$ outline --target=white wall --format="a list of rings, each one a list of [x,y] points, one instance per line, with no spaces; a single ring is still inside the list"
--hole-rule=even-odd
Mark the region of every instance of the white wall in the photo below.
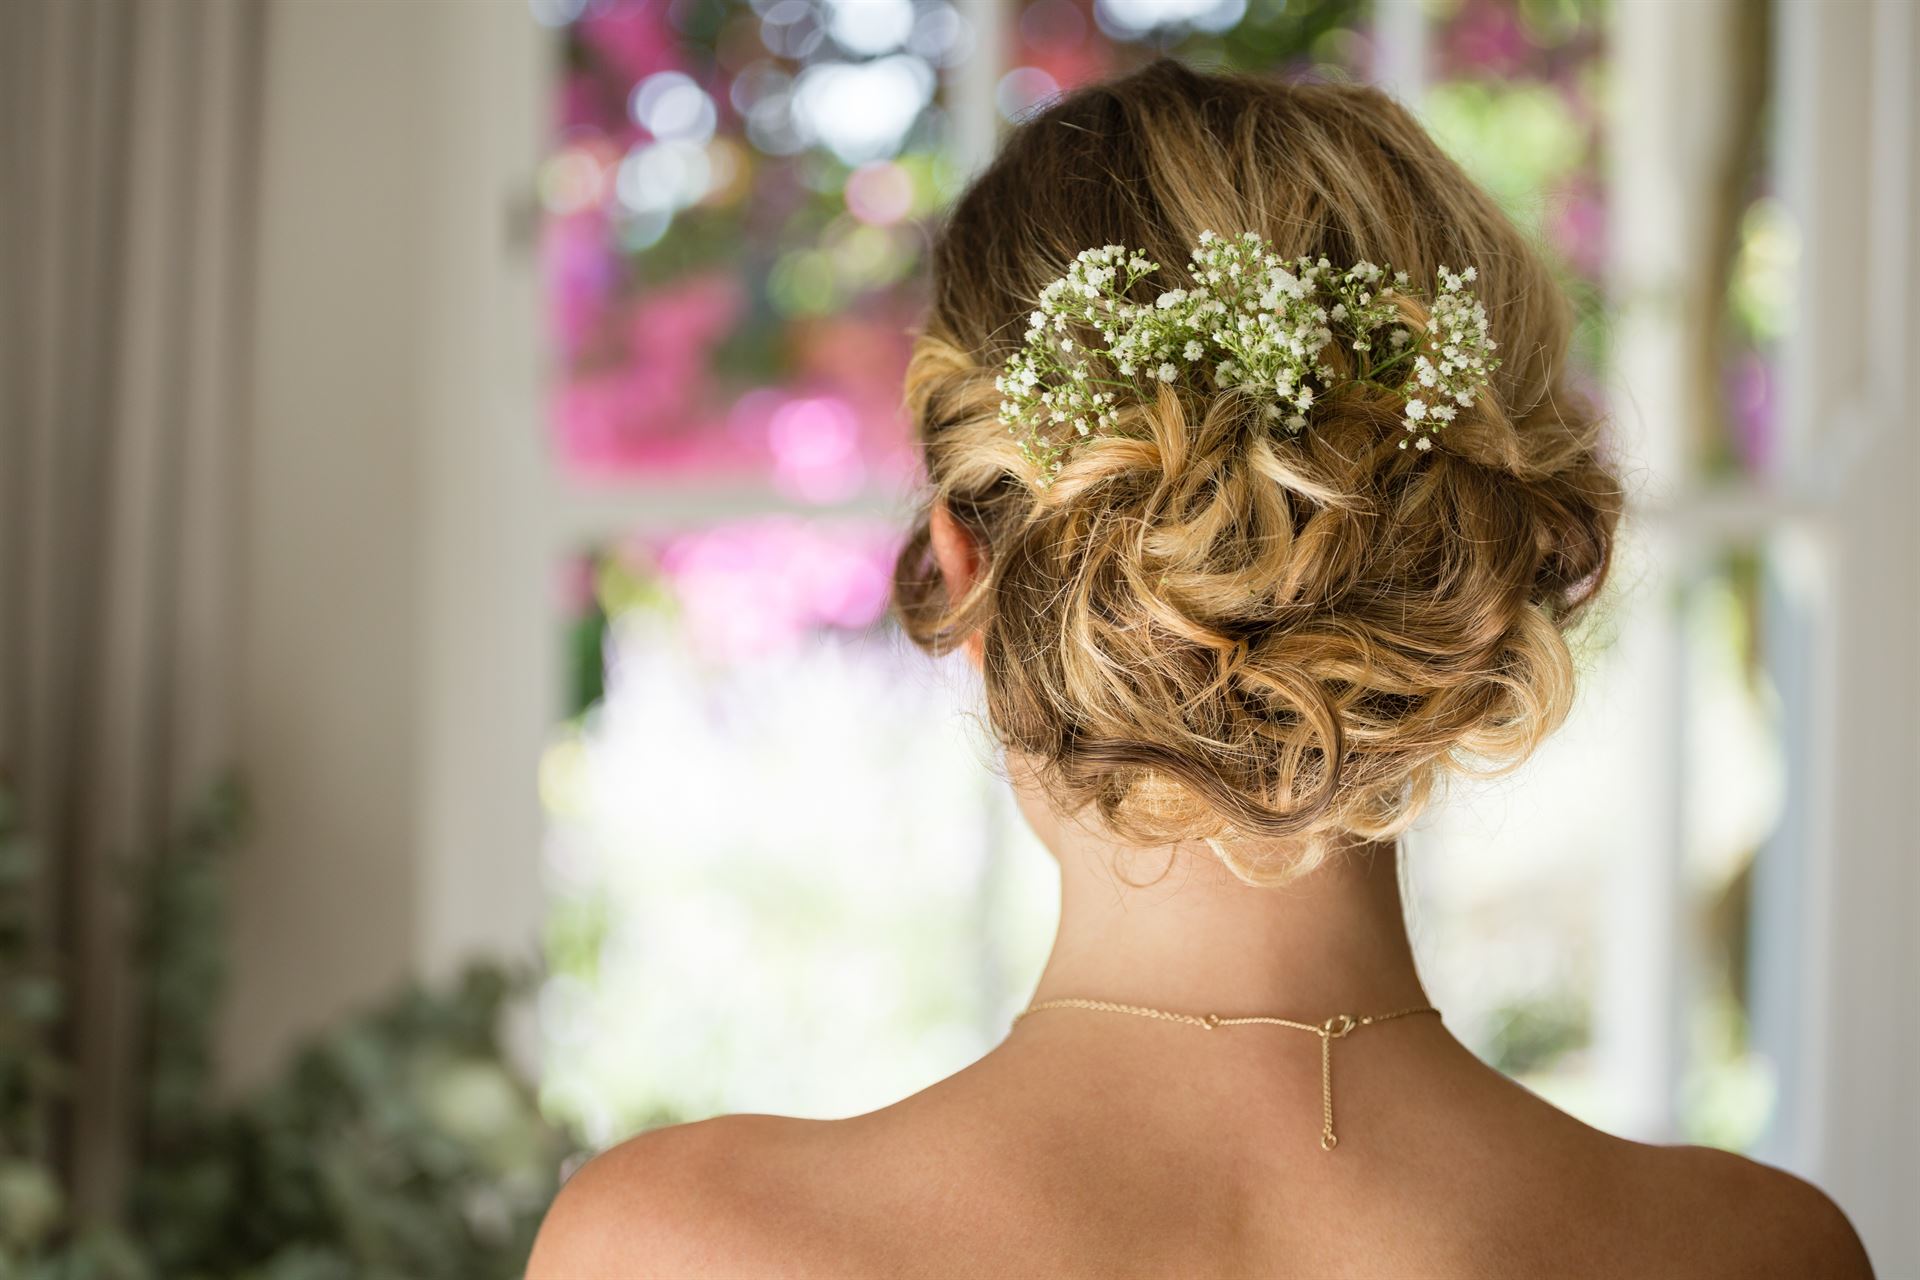
[[[249,467],[240,744],[257,815],[254,839],[235,867],[233,983],[223,1049],[228,1076],[243,1081],[270,1069],[292,1039],[418,972],[442,972],[471,948],[531,945],[538,914],[535,764],[551,696],[542,540],[531,526],[544,483],[529,224],[532,166],[546,118],[549,41],[516,0],[427,5],[396,0],[272,0],[268,14],[254,436]]]

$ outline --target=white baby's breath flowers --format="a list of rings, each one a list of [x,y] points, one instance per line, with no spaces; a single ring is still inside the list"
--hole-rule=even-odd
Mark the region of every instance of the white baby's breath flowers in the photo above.
[[[1430,307],[1423,346],[1415,353],[1411,383],[1434,393],[1431,406],[1419,399],[1409,399],[1407,429],[1413,432],[1424,418],[1431,431],[1454,419],[1458,408],[1469,407],[1498,364],[1492,353],[1497,346],[1489,335],[1488,317],[1483,306],[1467,288],[1477,277],[1477,269],[1470,265],[1456,274],[1443,265],[1438,269],[1438,287]],[[1431,448],[1431,441],[1424,436],[1416,442],[1418,448]]]
[[[1467,288],[1477,274],[1471,266],[1456,274],[1442,266],[1424,327],[1417,325],[1406,273],[1362,260],[1341,271],[1326,258],[1281,260],[1255,232],[1228,239],[1206,231],[1190,255],[1191,287],[1162,291],[1147,305],[1129,295],[1159,264],[1121,245],[1080,252],[1066,274],[1043,288],[1021,349],[994,382],[1002,398],[1000,415],[1042,488],[1058,474],[1069,440],[1113,429],[1120,420],[1119,390],[1135,403],[1152,398],[1140,379],[1171,384],[1188,372],[1211,377],[1215,391],[1235,390],[1266,401],[1263,415],[1295,434],[1306,428],[1312,407],[1344,381],[1385,385],[1405,399],[1404,425],[1420,450],[1481,390],[1497,364],[1484,309]],[[1350,371],[1343,379],[1323,355],[1337,342]],[[1386,352],[1375,361],[1376,344],[1384,335]]]

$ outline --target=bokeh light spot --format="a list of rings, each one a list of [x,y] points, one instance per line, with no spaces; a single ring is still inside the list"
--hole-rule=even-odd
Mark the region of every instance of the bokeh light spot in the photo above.
[[[906,43],[915,27],[915,14],[910,0],[828,0],[828,32],[841,47],[855,54],[872,56],[891,52]]]
[[[713,101],[691,77],[680,71],[663,71],[647,77],[636,86],[629,99],[629,110],[634,120],[661,141],[703,143],[712,137],[717,123],[717,116]]]
[[[1052,75],[1038,67],[1025,66],[1015,68],[1002,77],[996,88],[995,99],[1000,112],[1007,120],[1016,121],[1043,107],[1060,94],[1060,86]]]
[[[774,461],[774,480],[781,489],[807,501],[827,503],[844,500],[856,493],[866,473],[859,452],[859,427],[852,410],[845,402],[831,396],[792,400],[774,412],[768,424],[769,444]]]
[[[861,166],[850,175],[846,184],[846,200],[849,211],[861,221],[878,226],[890,225],[904,218],[912,208],[915,184],[903,166],[890,161],[880,161]]]

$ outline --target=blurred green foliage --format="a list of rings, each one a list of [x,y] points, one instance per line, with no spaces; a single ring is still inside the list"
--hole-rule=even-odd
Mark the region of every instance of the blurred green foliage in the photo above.
[[[446,993],[413,988],[325,1035],[300,1053],[286,1074],[238,1106],[171,1127],[134,1189],[131,1220],[159,1275],[305,1280],[481,1280],[519,1275],[541,1216],[554,1193],[567,1142],[540,1118],[529,1086],[507,1065],[498,1035],[504,1005],[521,984],[497,968],[478,965]]]
[[[29,909],[37,867],[9,799],[0,793],[0,1109],[0,1280],[481,1280],[518,1276],[571,1144],[538,1113],[532,1088],[510,1065],[501,1040],[503,1015],[532,977],[487,964],[473,966],[447,990],[413,987],[331,1029],[302,1048],[282,1075],[237,1101],[221,1100],[212,1089],[212,1044],[226,972],[226,862],[245,824],[239,788],[219,785],[166,849],[132,880],[140,922],[135,947],[147,1041],[138,1110],[139,1148],[123,1225],[73,1222],[59,1180],[34,1147],[46,1102],[62,1076],[41,1032],[59,1011],[58,987],[33,966]]]
[[[1591,1037],[1591,1015],[1584,1002],[1560,990],[1531,999],[1512,1002],[1498,1009],[1488,1052],[1489,1063],[1505,1074],[1518,1077],[1548,1067],[1562,1057],[1588,1045]]]
[[[1144,35],[1132,53],[1139,62],[1170,51],[1197,65],[1263,73],[1284,71],[1296,74],[1311,67],[1320,76],[1338,75],[1361,60],[1359,42],[1366,6],[1359,0],[1249,0],[1243,17],[1223,31],[1165,29]]]

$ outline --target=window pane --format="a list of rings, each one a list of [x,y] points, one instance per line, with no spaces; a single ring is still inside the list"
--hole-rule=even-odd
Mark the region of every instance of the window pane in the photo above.
[[[1487,1060],[1594,1123],[1618,1125],[1627,1115],[1603,1066],[1595,1017],[1607,959],[1602,946],[1618,830],[1609,820],[1614,797],[1633,775],[1644,728],[1619,713],[1633,701],[1637,670],[1617,650],[1622,620],[1603,616],[1579,640],[1582,683],[1570,722],[1520,772],[1508,778],[1457,785],[1410,840],[1422,895],[1417,929],[1423,963],[1451,1027]],[[1604,359],[1600,285],[1607,266],[1602,176],[1601,33],[1598,11],[1588,4],[1528,5],[1462,0],[1430,7],[1431,81],[1419,113],[1441,144],[1547,252],[1578,310],[1575,377],[1596,392]]]
[[[703,528],[611,549],[581,568],[583,616],[604,621],[605,694],[555,738],[543,770],[553,902],[542,1018],[548,1056],[542,1085],[549,1110],[598,1144],[657,1120],[741,1110],[832,1117],[879,1107],[963,1067],[996,1041],[1039,969],[1058,904],[1053,867],[1005,802],[986,747],[961,709],[975,696],[963,660],[933,664],[881,618],[894,535],[886,526],[771,518]]]
[[[944,0],[860,0],[859,4],[629,3],[593,4],[566,28],[567,60],[553,147],[542,174],[550,329],[559,365],[551,407],[556,450],[570,474],[597,481],[660,473],[761,477],[801,500],[832,502],[911,473],[898,401],[909,327],[918,317],[923,235],[915,223],[952,191],[941,68],[969,49],[969,23]]]
[[[880,1104],[959,1066],[999,1037],[1052,928],[1054,881],[958,714],[979,704],[962,671],[930,667],[881,622],[888,527],[768,518],[609,547],[575,566],[574,719],[556,741],[545,772],[556,895],[548,997],[549,1101],[597,1140],[658,1118],[744,1108],[835,1115]],[[838,501],[912,472],[897,404],[909,330],[919,319],[924,220],[956,187],[949,145],[956,103],[938,73],[976,48],[967,12],[936,0],[708,3],[600,5],[571,25],[560,131],[547,171],[548,271],[562,370],[555,398],[556,444],[576,476],[752,476],[804,501]],[[1570,724],[1518,776],[1461,787],[1415,835],[1417,943],[1448,1022],[1482,1055],[1593,1122],[1633,1131],[1648,1114],[1680,1136],[1744,1147],[1766,1126],[1782,1086],[1750,1043],[1783,1044],[1793,1023],[1746,960],[1768,850],[1776,895],[1791,892],[1794,702],[1782,685],[1771,550],[1706,550],[1642,527],[1610,601],[1578,639],[1582,689]],[[1457,0],[1427,5],[1430,84],[1419,111],[1444,145],[1550,252],[1577,307],[1576,375],[1597,394],[1607,367],[1607,54],[1602,7],[1590,0]],[[1383,57],[1366,6],[1346,0],[1018,0],[990,110],[1015,120],[1064,89],[1171,52],[1202,63],[1339,78],[1372,75]],[[1699,347],[1727,390],[1720,411],[1686,419],[1697,476],[1764,474],[1774,457],[1767,354],[1794,238],[1755,173],[1732,185],[1725,314]],[[1668,784],[1671,813],[1623,815],[1618,796],[1652,794]],[[1647,1072],[1677,982],[1673,1061]],[[1671,871],[1673,917],[1646,893]]]
[[[1759,860],[1768,850],[1772,860],[1795,856],[1785,732],[1788,714],[1798,711],[1781,694],[1806,676],[1787,641],[1805,623],[1774,583],[1780,569],[1766,545],[1740,544],[1721,549],[1679,599],[1687,679],[1683,866],[1692,972],[1685,1029],[1688,1060],[1679,1107],[1681,1132],[1690,1140],[1746,1151],[1759,1144],[1775,1110],[1779,1084],[1775,1064],[1752,1043],[1757,998],[1764,998],[1752,964],[1756,940],[1780,956],[1792,952],[1786,939],[1758,933],[1755,907]]]

